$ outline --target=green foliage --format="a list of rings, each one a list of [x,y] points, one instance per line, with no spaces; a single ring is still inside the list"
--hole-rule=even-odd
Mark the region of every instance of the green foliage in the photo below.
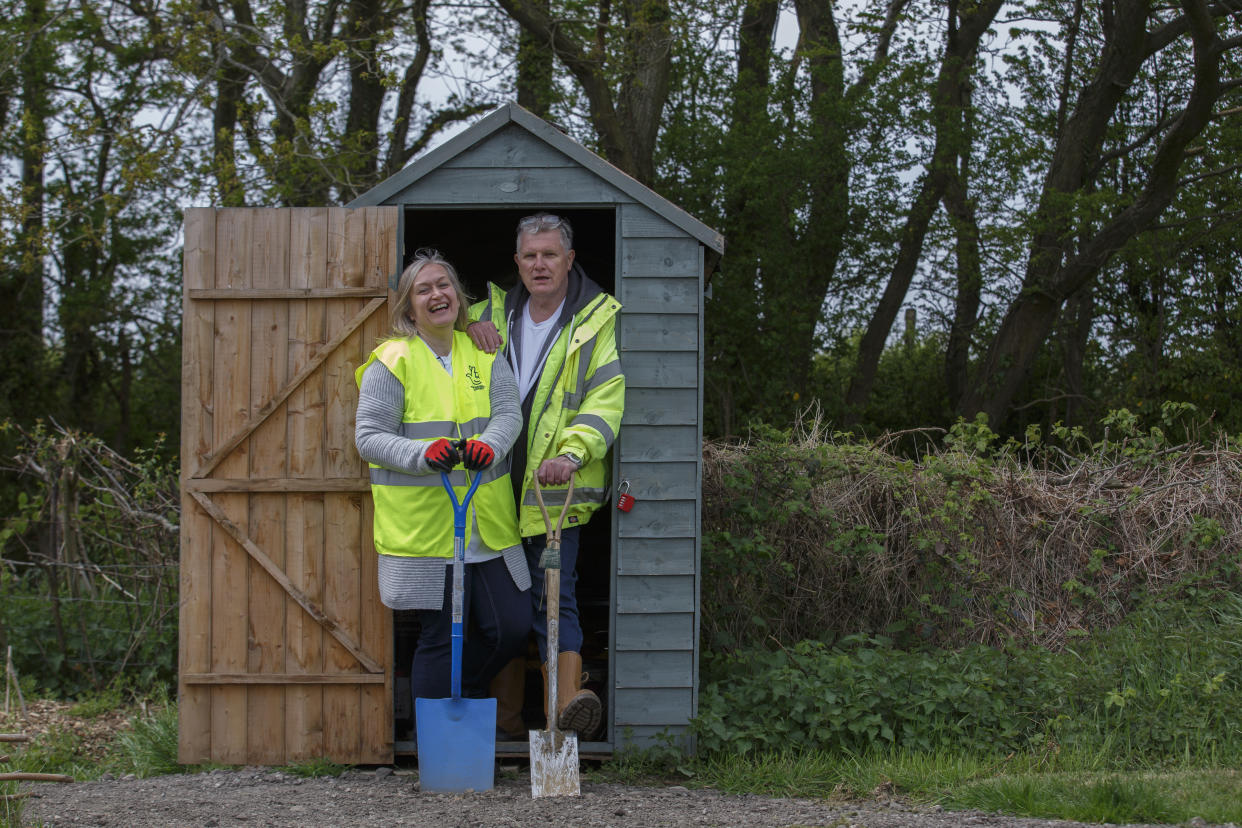
[[[924,336],[912,335],[885,348],[877,364],[874,386],[865,408],[854,427],[857,432],[872,435],[900,431],[918,426],[946,427],[954,421],[944,374],[946,337],[938,331]],[[857,361],[861,330],[815,355],[805,402],[817,400],[829,422],[840,423],[846,418],[845,397]]]
[[[342,204],[401,167],[444,133],[512,95],[518,26],[493,4],[377,3],[365,14],[328,15],[276,2],[257,2],[243,21],[229,5],[60,3],[12,7],[3,20],[0,147],[9,163],[0,190],[0,347],[8,369],[0,383],[0,414],[29,423],[43,416],[95,433],[123,451],[178,431],[180,211],[184,204]],[[893,263],[945,106],[932,102],[950,25],[941,7],[887,21],[860,5],[801,17],[797,39],[788,38],[791,17],[772,14],[762,32],[760,4],[682,2],[598,4],[559,0],[545,6],[589,60],[548,63],[549,118],[601,153],[635,132],[657,145],[654,187],[728,239],[704,319],[705,428],[712,434],[736,435],[754,418],[784,426],[801,403],[818,398],[834,423],[857,356],[858,332],[872,315]],[[1113,38],[1099,4],[1040,3],[1032,25],[1015,19],[962,78],[970,89],[957,154],[981,249],[980,304],[958,308],[960,218],[935,209],[905,306],[919,311],[919,334],[885,349],[860,429],[948,428],[958,412],[946,382],[945,351],[951,325],[982,355],[1012,303],[1046,289],[1020,285],[1036,233],[1056,229],[1066,262],[1144,190],[1154,153],[1194,79],[1190,36],[1181,30],[1143,58],[1133,79],[1100,79],[1096,44]],[[1037,353],[1022,390],[993,429],[1015,439],[1030,425],[1097,423],[1104,411],[1125,406],[1146,417],[1168,399],[1196,404],[1218,429],[1242,432],[1242,413],[1231,393],[1242,371],[1237,332],[1242,317],[1233,213],[1238,183],[1230,167],[1242,144],[1237,118],[1215,118],[1193,140],[1168,206],[1151,226],[1129,239],[1077,291]],[[1102,89],[1125,88],[1080,175],[1048,175],[1071,113],[1094,78]],[[591,105],[570,64],[612,92]],[[426,99],[426,84],[448,71],[452,92],[435,104]],[[642,70],[668,55],[670,76],[641,84]],[[646,59],[640,45],[652,28],[660,34]],[[1072,181],[1069,191],[1044,191],[1044,181]],[[1226,43],[1237,24],[1216,16]],[[526,38],[549,57],[546,37]],[[1045,292],[1060,305],[1065,285]]]
[[[605,762],[598,769],[590,773],[591,778],[600,781],[631,785],[652,784],[663,784],[671,780],[682,782],[695,776],[695,762],[688,754],[684,741],[675,740],[669,733],[658,744],[643,748],[636,747],[631,744],[624,744]],[[629,734],[624,734],[622,738],[628,738]]]
[[[683,783],[741,795],[863,800],[892,797],[926,805],[938,805],[948,810],[971,809],[1021,816],[1080,820],[1090,822],[1133,822],[1136,814],[1161,814],[1160,822],[1187,824],[1196,816],[1216,825],[1242,821],[1242,776],[1233,768],[1164,771],[1100,772],[1091,769],[1091,762],[1068,752],[977,756],[954,751],[931,753],[880,749],[863,754],[790,750],[749,754],[721,753],[696,759],[693,777]]]
[[[28,432],[6,423],[20,437],[12,468],[20,474],[23,487],[16,496],[16,508],[0,528],[0,632],[12,648],[14,666],[24,681],[33,679],[38,691],[64,698],[95,695],[125,685],[146,688],[176,681],[177,533],[179,503],[176,466],[164,460],[158,446],[126,460],[89,435],[38,426]]]
[[[176,619],[167,610],[168,593],[166,584],[133,591],[125,595],[110,591],[98,600],[49,601],[43,576],[36,570],[21,577],[9,577],[1,588],[0,623],[7,632],[17,673],[34,684],[37,692],[60,698],[74,698],[106,686],[121,674],[136,686],[151,687],[157,684],[175,684],[177,642]],[[141,628],[143,606],[165,606],[162,622],[148,631]]]
[[[107,772],[118,777],[131,774],[140,777],[182,772],[183,768],[177,763],[178,726],[176,705],[161,691],[154,696],[130,702],[135,712],[105,747],[106,753],[101,753],[98,744],[86,742],[75,723],[59,724],[13,753],[8,760],[0,763],[0,771],[60,774],[70,776],[76,781],[94,780]],[[110,691],[66,710],[69,716],[88,717],[115,710],[121,703],[119,693]],[[6,817],[14,827],[22,823],[20,802],[15,801],[7,810],[0,809],[0,826]],[[4,783],[0,793],[15,793],[17,783]]]
[[[291,775],[303,778],[324,777],[338,777],[345,772],[351,769],[352,765],[338,763],[323,757],[296,762],[281,767],[282,771]]]
[[[1057,655],[1061,675],[1059,693],[1069,703],[1049,719],[1049,735],[1066,748],[1081,752],[1108,750],[1113,756],[1160,763],[1178,757],[1195,761],[1237,761],[1242,752],[1242,594],[1201,592],[1181,601],[1154,600],[1129,617],[1125,625],[1091,637]]]
[[[54,1],[22,7],[47,15],[45,20],[28,19],[14,43],[22,43],[20,91],[0,79],[0,97],[7,114],[12,95],[41,103],[0,121],[0,147],[12,170],[21,162],[29,179],[19,184],[6,174],[0,187],[1,316],[0,355],[6,365],[0,414],[29,426],[42,416],[94,433],[123,449],[152,442],[160,430],[176,434],[179,361],[179,259],[171,243],[181,223],[178,202],[184,198],[187,136],[194,132],[176,116],[161,125],[158,113],[184,106],[187,89],[159,52],[158,25],[147,26],[114,8],[88,2],[70,7]],[[33,306],[35,328],[16,337],[10,314],[17,306]]]
[[[713,574],[705,594],[706,632],[710,646],[733,647],[774,636],[783,641],[800,639],[806,629],[824,629],[820,591],[815,587],[820,565],[843,560],[853,563],[837,574],[847,581],[884,539],[881,532],[835,513],[816,492],[823,484],[850,476],[867,457],[862,447],[817,445],[810,441],[791,441],[790,434],[758,425],[743,462],[721,462],[719,485],[707,483],[703,543],[705,570]]]
[[[1205,593],[1175,602],[1154,600],[1130,616],[1121,627],[1094,635],[1058,653],[1039,647],[898,650],[887,639],[846,638],[833,647],[807,640],[784,650],[705,655],[699,713],[693,728],[705,753],[809,752],[955,754],[986,757],[1008,754],[1087,756],[1093,769],[1123,769],[1180,763],[1200,767],[1242,761],[1242,597],[1235,593]]]
[[[129,720],[128,727],[117,735],[115,753],[109,764],[117,775],[132,774],[140,778],[178,773],[186,769],[177,762],[178,744],[178,713],[176,705],[158,697],[156,702]]]
[[[847,639],[831,648],[817,642],[803,642],[788,650],[721,657],[704,671],[715,678],[703,685],[695,730],[705,751],[841,751],[858,754],[873,750],[941,751],[956,750],[970,754],[1025,749],[1042,738],[1037,710],[1055,687],[1033,654],[1014,656],[983,646],[934,653],[897,651],[884,639]]]
[[[119,683],[115,683],[101,692],[87,694],[69,709],[69,715],[85,718],[91,718],[99,716],[116,709],[123,704]]]
[[[82,737],[69,726],[57,726],[42,735],[12,757],[9,761],[0,766],[13,771],[69,775],[77,779],[95,779],[104,771],[97,763],[82,754]]]

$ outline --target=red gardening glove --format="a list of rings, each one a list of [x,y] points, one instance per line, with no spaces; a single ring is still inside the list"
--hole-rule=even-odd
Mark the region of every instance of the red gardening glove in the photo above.
[[[467,470],[479,471],[488,467],[493,461],[495,456],[492,448],[482,441],[473,439],[463,440],[460,446],[462,461]]]
[[[438,438],[426,450],[424,456],[429,466],[433,469],[446,472],[451,471],[454,466],[461,462],[460,456],[453,442],[445,438]]]

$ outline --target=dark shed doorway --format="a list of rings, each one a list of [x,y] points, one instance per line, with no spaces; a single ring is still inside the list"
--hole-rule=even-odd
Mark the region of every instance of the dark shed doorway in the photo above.
[[[434,247],[456,268],[468,294],[477,302],[486,297],[489,280],[508,290],[518,283],[518,274],[514,258],[518,220],[535,212],[550,212],[568,219],[574,231],[575,262],[607,292],[616,295],[617,269],[616,240],[618,234],[616,208],[562,208],[542,204],[538,207],[513,209],[407,206],[403,209],[402,270],[419,248]],[[582,531],[578,568],[577,597],[584,636],[583,667],[589,677],[585,685],[599,696],[606,712],[610,707],[610,664],[609,651],[612,596],[613,548],[612,509],[605,507],[598,510]],[[395,753],[414,754],[412,700],[409,690],[409,674],[419,629],[413,613],[394,612],[394,703]],[[539,657],[532,635],[526,657],[524,719],[529,728],[544,729],[543,688]],[[582,743],[583,753],[605,751],[613,739],[610,716],[604,715],[606,730],[595,737],[600,744],[593,748],[595,741]],[[527,756],[529,748],[525,742],[497,742],[497,755]]]
[[[475,209],[407,207],[404,212],[403,259],[407,264],[420,247],[432,247],[440,251],[457,269],[467,291],[475,301],[486,297],[486,282],[493,281],[507,289],[516,284],[518,277],[514,258],[517,224],[522,217],[538,212],[550,212],[568,219],[574,231],[575,261],[607,292],[616,295],[616,212],[614,208],[594,209],[572,208],[560,209],[544,205],[537,208],[502,209]]]

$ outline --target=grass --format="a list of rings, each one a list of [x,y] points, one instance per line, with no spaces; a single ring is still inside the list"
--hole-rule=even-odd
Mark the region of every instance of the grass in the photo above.
[[[1213,823],[1242,823],[1242,774],[1232,768],[1196,767],[1168,770],[1101,771],[1089,769],[1101,763],[1097,756],[1066,753],[979,758],[947,753],[892,752],[863,756],[820,753],[790,754],[724,755],[669,764],[665,752],[634,752],[618,762],[605,762],[595,778],[632,784],[673,783],[712,788],[727,792],[854,801],[894,797],[927,807],[938,805],[949,811],[975,809],[1018,816],[1109,823],[1184,823],[1197,816]]]
[[[0,799],[0,828],[23,828],[22,818],[24,809],[22,800]],[[10,782],[0,783],[0,796],[13,795],[17,790],[17,784]]]
[[[82,738],[70,728],[57,726],[27,745],[1,745],[9,758],[0,763],[0,772],[30,772],[68,775],[79,781],[97,779],[105,773],[121,776],[128,774],[143,777],[182,772],[183,768],[177,764],[177,708],[163,696],[136,703],[125,727],[118,732],[106,756],[90,756],[84,751]],[[75,704],[67,713],[82,718],[97,717],[125,706],[119,693],[108,692]],[[18,828],[23,825],[24,799],[1,799],[0,804],[0,828]],[[2,782],[0,786],[0,797],[18,794],[18,782]]]
[[[12,755],[8,761],[0,765],[0,770],[70,775],[76,779],[93,779],[98,777],[103,771],[95,760],[80,753],[81,738],[70,729],[57,727],[51,730]]]
[[[105,690],[78,701],[67,711],[71,715],[86,718],[91,718],[99,716],[114,710],[122,706],[122,699],[120,687],[115,685]]]
[[[314,759],[292,763],[280,768],[284,773],[303,778],[323,777],[327,776],[338,777],[343,773],[351,769],[352,765],[338,763],[322,757]]]
[[[679,784],[736,793],[855,800],[895,797],[926,806],[939,805],[949,810],[977,809],[1020,816],[1098,822],[1184,823],[1196,817],[1215,823],[1242,822],[1242,738],[1242,688],[1236,666],[1242,653],[1242,595],[1223,591],[1206,600],[1158,603],[1132,615],[1124,627],[1097,635],[1064,652],[1038,660],[1033,681],[1055,677],[1056,717],[1042,716],[1013,753],[993,754],[995,741],[961,743],[937,749],[891,748],[851,752],[840,745],[780,753],[726,750],[687,759],[672,736],[653,750],[625,750],[584,774],[593,780],[640,785]],[[176,764],[177,720],[174,703],[161,697],[135,711],[105,761],[82,761],[74,732],[60,730],[19,752],[3,769],[65,773],[88,780],[105,772],[146,776],[185,770]],[[347,766],[320,759],[286,766],[281,770],[300,776],[339,775]],[[120,700],[112,695],[79,703],[78,713],[103,713]],[[21,802],[0,803],[0,827],[20,824]],[[875,670],[882,679],[900,661],[858,660],[852,670]],[[732,724],[751,711],[736,704],[723,720]],[[938,681],[952,665],[926,674]]]
[[[1120,772],[1100,769],[1100,756],[1068,752],[974,758],[949,752],[923,753],[896,751],[863,756],[831,753],[732,755],[688,759],[668,747],[645,751],[626,751],[585,774],[594,780],[640,784],[679,784],[737,793],[849,800],[895,797],[926,806],[939,805],[948,810],[976,809],[1037,818],[1071,819],[1085,822],[1178,824],[1199,816],[1211,823],[1242,822],[1242,774],[1233,769],[1198,767]],[[176,763],[176,715],[174,706],[162,704],[132,718],[130,727],[119,736],[116,749],[102,767],[74,760],[74,735],[60,731],[0,766],[0,770],[24,770],[70,774],[78,778],[95,778],[104,771],[145,776],[183,771]],[[338,775],[349,767],[325,759],[288,765],[281,770],[299,776]],[[0,802],[0,828],[21,826],[22,801]],[[15,783],[4,783],[0,793],[16,793]]]
[[[1089,822],[1124,823],[1184,823],[1197,816],[1211,823],[1242,823],[1242,777],[1233,769],[1135,773],[1039,774],[1012,775],[978,781],[951,791],[941,802],[946,808],[968,808],[1015,813],[1035,817],[1051,817]]]
[[[118,734],[114,753],[110,763],[114,768],[112,772],[119,775],[130,773],[142,778],[183,772],[183,767],[177,763],[178,739],[178,719],[177,708],[172,703],[165,703],[131,719],[128,728]]]

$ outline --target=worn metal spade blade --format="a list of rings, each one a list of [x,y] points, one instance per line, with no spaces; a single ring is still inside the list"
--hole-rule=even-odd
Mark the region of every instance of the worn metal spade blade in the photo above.
[[[532,794],[534,798],[562,796],[580,796],[578,741],[576,733],[557,730],[530,730],[529,734],[530,744],[530,767]]]

